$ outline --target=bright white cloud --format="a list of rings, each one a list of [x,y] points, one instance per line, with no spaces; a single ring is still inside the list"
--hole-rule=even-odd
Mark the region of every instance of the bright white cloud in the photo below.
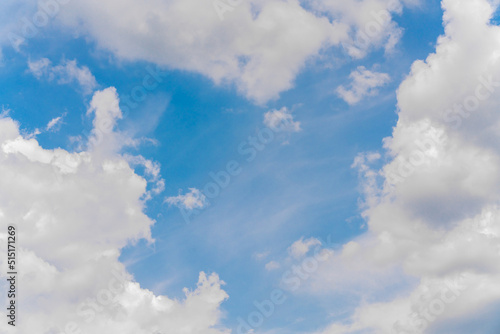
[[[169,197],[165,199],[165,202],[174,205],[178,206],[180,208],[191,210],[204,208],[207,204],[206,196],[199,190],[195,188],[189,188],[189,192],[184,195],[180,194],[174,197]]]
[[[271,110],[264,114],[264,119],[263,123],[269,128],[275,131],[280,131],[297,132],[301,131],[300,122],[294,121],[293,115],[291,113],[286,107],[284,107],[278,110],[276,109]]]
[[[85,94],[92,93],[97,86],[97,82],[94,76],[86,66],[78,67],[76,60],[65,60],[59,65],[53,66],[50,60],[46,58],[42,58],[36,61],[29,61],[28,63],[29,71],[38,79],[44,78],[49,81],[55,81],[59,84],[67,84],[75,82],[79,85]]]
[[[228,296],[221,288],[223,283],[216,274],[201,273],[195,290],[184,289],[185,298],[171,299],[166,296],[158,296],[140,286],[118,260],[121,249],[131,242],[141,239],[153,242],[150,229],[154,222],[143,213],[147,181],[135,173],[127,159],[119,153],[126,141],[116,139],[123,135],[113,130],[117,120],[121,115],[115,89],[111,88],[94,94],[89,110],[94,117],[93,145],[79,153],[72,153],[62,149],[46,150],[34,139],[23,138],[19,131],[19,124],[7,117],[0,118],[0,189],[10,189],[0,193],[0,226],[16,225],[20,242],[18,246],[19,286],[22,290],[17,299],[22,319],[14,329],[4,321],[0,322],[0,332],[25,334],[38,333],[68,333],[72,332],[142,334],[177,332],[197,334],[228,334],[219,324],[221,317],[220,305]],[[3,229],[0,233],[0,265],[5,268],[7,231]],[[140,159],[149,174],[159,177],[158,166]],[[6,274],[2,270],[0,287],[5,290]],[[5,304],[6,297],[3,293],[0,302]],[[0,314],[6,320],[6,312],[4,308]]]
[[[10,44],[18,51],[32,38],[36,37],[48,23],[61,23],[61,28],[77,35],[85,35],[95,40],[99,46],[112,52],[121,58],[129,60],[147,60],[169,68],[193,71],[206,75],[218,84],[234,84],[241,93],[260,104],[278,97],[280,93],[292,87],[296,76],[303,68],[307,62],[331,47],[344,47],[352,57],[362,58],[373,48],[384,48],[388,52],[392,51],[403,32],[392,19],[392,15],[401,13],[404,4],[413,4],[419,0],[329,0],[325,1],[309,0],[302,3],[296,0],[250,0],[242,2],[226,11],[221,19],[212,1],[181,0],[169,1],[155,0],[140,4],[132,0],[121,1],[109,0],[104,4],[96,0],[78,0],[61,3],[54,9],[30,0],[18,1],[9,0],[1,3],[2,14],[0,46]],[[35,13],[48,17],[47,23],[39,29],[32,23]],[[19,21],[19,13],[23,13],[23,19]],[[178,27],[184,27],[180,33]]]
[[[181,0],[169,1],[154,0],[146,3],[139,3],[133,0],[117,1],[77,0],[66,4],[57,17],[64,27],[73,29],[96,40],[99,46],[112,52],[124,59],[150,61],[166,67],[198,72],[207,76],[217,83],[234,83],[241,93],[260,104],[277,97],[279,93],[292,87],[295,78],[307,61],[329,48],[345,46],[354,57],[361,57],[372,47],[393,47],[401,32],[390,16],[394,13],[400,12],[402,7],[399,1],[370,0],[358,1],[351,0],[318,2],[313,1],[306,7],[296,0],[253,0],[245,1],[224,13],[222,21],[212,1]],[[368,23],[375,23],[375,32],[368,31],[368,37],[362,43],[358,41]]]
[[[445,35],[440,37],[435,52],[424,61],[415,62],[410,73],[398,90],[399,120],[391,137],[383,141],[389,162],[381,169],[370,167],[381,158],[373,154],[359,156],[355,164],[364,180],[365,208],[363,214],[367,221],[369,232],[345,245],[340,252],[318,271],[310,286],[313,291],[324,293],[353,291],[353,297],[361,301],[349,321],[335,323],[324,330],[322,334],[371,333],[471,333],[471,328],[454,326],[458,320],[465,324],[492,309],[500,302],[500,259],[499,254],[500,234],[500,136],[500,118],[497,108],[500,98],[500,79],[494,74],[500,72],[500,28],[489,23],[496,8],[488,0],[443,0]],[[497,323],[497,317],[483,320]]]
[[[218,84],[234,84],[241,93],[260,104],[278,97],[280,93],[292,87],[296,76],[310,60],[331,47],[344,47],[352,57],[363,58],[372,48],[385,48],[389,53],[402,35],[402,31],[392,19],[392,15],[401,13],[403,4],[411,4],[419,0],[329,0],[325,1],[309,0],[302,3],[296,0],[250,0],[242,2],[226,11],[221,19],[212,1],[181,0],[169,1],[155,0],[140,4],[132,0],[121,1],[109,0],[104,4],[96,0],[77,0],[61,3],[54,10],[31,0],[15,1],[9,0],[1,3],[1,13],[5,13],[0,23],[0,45],[11,45],[18,51],[32,38],[36,37],[47,24],[62,23],[61,29],[70,30],[72,34],[91,37],[102,47],[125,59],[150,61],[169,68],[193,71],[206,75]],[[48,17],[48,23],[39,28],[32,23],[35,13]],[[19,21],[19,13],[23,13],[23,19]],[[178,27],[185,27],[179,34]]]
[[[143,166],[145,173],[149,178],[150,182],[154,183],[154,187],[151,191],[153,195],[157,195],[161,193],[165,188],[165,182],[163,178],[162,180],[161,173],[161,167],[159,163],[145,158],[142,156],[137,156],[126,155],[124,156],[132,166]],[[152,194],[148,194],[148,199],[150,195]]]
[[[389,82],[390,78],[388,74],[370,71],[363,66],[360,66],[350,74],[351,83],[349,84],[348,88],[342,85],[337,88],[337,94],[348,103],[352,105],[357,103],[362,100],[366,96],[372,96],[378,94],[377,88],[382,86]]]

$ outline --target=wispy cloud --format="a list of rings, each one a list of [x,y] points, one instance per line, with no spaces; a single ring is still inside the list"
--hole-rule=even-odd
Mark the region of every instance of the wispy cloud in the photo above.
[[[266,270],[271,271],[278,269],[281,267],[279,263],[275,261],[271,261],[267,263],[266,262],[265,268]]]
[[[46,126],[45,131],[57,131],[61,124],[65,115],[66,114],[61,115],[61,116],[54,118],[50,121],[48,123]]]
[[[55,81],[59,84],[67,84],[75,82],[80,86],[84,94],[89,94],[93,92],[98,85],[95,78],[87,66],[78,66],[77,61],[75,60],[63,60],[60,65],[53,66],[51,61],[46,58],[42,58],[36,61],[28,60],[28,66],[29,70],[36,78],[40,80],[44,78],[49,81]]]
[[[190,191],[184,195],[180,194],[177,196],[165,198],[165,202],[188,210],[199,209],[204,208],[207,204],[206,196],[199,190],[195,188],[189,188]]]

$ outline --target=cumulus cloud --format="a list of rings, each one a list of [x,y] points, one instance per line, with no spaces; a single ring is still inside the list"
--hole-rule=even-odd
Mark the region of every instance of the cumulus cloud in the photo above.
[[[191,210],[204,208],[207,204],[206,196],[199,190],[195,188],[189,188],[189,192],[183,195],[181,193],[177,196],[165,198],[165,202],[177,206],[180,208]]]
[[[180,0],[166,2],[159,0],[141,3],[132,0],[120,1],[106,1],[89,0],[68,2],[56,18],[65,27],[94,39],[100,47],[111,51],[121,58],[131,60],[145,60],[170,68],[193,71],[205,75],[218,84],[234,84],[241,93],[260,104],[277,97],[279,93],[292,87],[295,78],[309,60],[328,48],[345,46],[354,57],[363,57],[371,47],[393,47],[401,32],[392,19],[392,14],[401,12],[402,8],[400,1],[375,0],[353,1],[310,1],[306,7],[296,0],[279,1],[275,0],[268,1],[256,0],[244,1],[235,6],[225,12],[222,21],[212,1]],[[364,32],[367,23],[373,23],[375,31]],[[178,27],[184,27],[179,34]]]
[[[247,0],[236,5],[226,4],[227,10],[221,19],[213,1],[200,2],[195,0],[155,1],[139,4],[132,0],[120,1],[110,0],[104,5],[96,0],[78,0],[60,4],[55,15],[43,5],[30,0],[16,1],[2,1],[2,11],[0,46],[9,44],[19,51],[29,38],[37,37],[39,30],[34,26],[34,36],[27,26],[35,13],[46,15],[49,21],[74,34],[91,38],[102,48],[110,51],[122,59],[150,61],[168,68],[193,71],[205,75],[218,84],[234,84],[242,94],[261,104],[278,97],[280,93],[292,87],[296,76],[310,60],[332,47],[346,49],[352,57],[363,58],[371,49],[384,48],[388,53],[394,48],[403,33],[391,16],[401,14],[404,5],[411,4],[419,0],[329,0],[325,1],[311,0],[300,2],[296,0]],[[23,19],[19,21],[19,13],[23,13]],[[184,27],[181,33],[177,33],[179,27]]]
[[[87,66],[78,67],[76,60],[65,60],[59,65],[53,66],[51,61],[46,58],[42,58],[36,61],[29,61],[28,64],[29,71],[38,79],[44,78],[49,81],[55,81],[59,84],[67,84],[75,82],[78,84],[85,94],[91,94],[97,86],[97,81]]]
[[[349,84],[348,88],[342,85],[337,88],[337,94],[349,104],[353,105],[361,101],[366,96],[372,96],[378,94],[377,88],[384,85],[390,81],[389,75],[385,73],[380,73],[368,70],[364,66],[360,66],[350,74],[351,83]]]
[[[415,61],[410,74],[398,89],[399,120],[391,137],[384,140],[385,157],[389,162],[381,168],[375,166],[381,157],[374,154],[360,155],[354,165],[362,175],[365,200],[363,215],[367,219],[368,232],[344,246],[338,254],[319,269],[309,288],[324,294],[329,290],[333,293],[350,291],[360,303],[348,321],[334,323],[323,330],[322,334],[347,333],[472,333],[470,325],[480,315],[482,322],[492,324],[491,331],[485,329],[484,333],[496,333],[498,321],[488,310],[496,310],[500,302],[500,271],[498,246],[500,242],[500,138],[498,134],[500,119],[497,108],[500,98],[500,81],[495,74],[500,72],[500,28],[491,24],[490,20],[496,9],[493,2],[485,0],[443,0],[445,34],[439,37],[435,52],[424,61]],[[455,326],[458,320],[462,326]]]
[[[280,109],[275,109],[271,110],[264,114],[264,119],[263,123],[269,128],[275,131],[297,132],[301,131],[300,122],[294,121],[293,115],[292,115],[290,110],[284,107]]]
[[[414,5],[420,1],[418,0],[401,1],[397,0],[371,0],[349,1],[323,0],[312,0],[308,2],[317,10],[339,19],[350,27],[349,32],[349,38],[343,41],[342,44],[349,54],[355,58],[363,58],[372,48],[383,47],[387,53],[391,53],[401,37],[403,32],[392,19],[392,15],[401,13],[404,5]]]
[[[0,193],[0,219],[2,226],[15,225],[19,240],[17,253],[19,278],[18,286],[23,288],[17,299],[22,320],[14,329],[3,320],[0,324],[0,332],[25,334],[34,333],[68,333],[72,332],[142,334],[178,332],[204,334],[216,334],[229,333],[218,324],[221,317],[220,304],[228,297],[221,287],[224,283],[214,274],[200,273],[195,289],[185,289],[183,299],[172,299],[141,288],[119,260],[121,249],[130,243],[142,239],[152,243],[151,230],[154,221],[144,214],[147,180],[135,173],[128,159],[120,153],[125,140],[120,147],[113,139],[122,135],[113,128],[121,114],[115,89],[110,88],[95,93],[88,112],[94,117],[93,145],[81,152],[71,152],[61,149],[46,150],[34,139],[24,138],[20,133],[18,123],[6,116],[0,118],[0,188],[9,190]],[[5,228],[0,233],[0,265],[5,268],[7,234]],[[135,163],[142,163],[152,177],[160,177],[156,165],[139,158]],[[6,277],[2,270],[0,287],[5,291]],[[2,318],[7,319],[5,309],[0,311]],[[103,124],[107,132],[100,137]],[[5,304],[6,296],[2,295],[0,302]],[[98,149],[102,143],[107,149]]]

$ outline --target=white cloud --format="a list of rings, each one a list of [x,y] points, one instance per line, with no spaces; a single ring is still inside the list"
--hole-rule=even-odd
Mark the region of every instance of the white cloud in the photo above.
[[[56,131],[62,122],[64,116],[65,115],[54,118],[50,121],[48,123],[46,126],[45,131]]]
[[[49,82],[55,80],[60,84],[68,84],[76,81],[85,94],[90,94],[97,86],[97,82],[94,76],[86,66],[78,67],[76,60],[65,60],[59,65],[53,66],[50,60],[46,58],[42,58],[36,61],[29,61],[28,63],[29,71],[38,79],[46,78]]]
[[[351,84],[350,82],[349,89],[342,85],[337,88],[338,95],[348,103],[352,105],[357,103],[362,100],[366,96],[372,96],[378,94],[377,88],[382,86],[389,82],[390,78],[388,74],[375,72],[368,70],[363,66],[360,66],[350,74]]]
[[[28,65],[30,71],[37,79],[41,79],[48,71],[48,70],[51,66],[51,62],[49,59],[45,58],[41,58],[40,60],[31,62],[33,61],[29,60]]]
[[[424,61],[415,61],[409,75],[400,86],[398,92],[399,120],[391,138],[384,139],[384,146],[389,163],[380,169],[372,167],[379,157],[359,156],[355,164],[364,179],[365,206],[363,214],[367,221],[369,232],[343,246],[341,252],[318,270],[309,287],[314,292],[324,294],[350,291],[360,303],[348,321],[334,323],[323,330],[322,334],[347,333],[435,333],[439,332],[470,333],[471,327],[454,328],[456,321],[466,324],[500,303],[500,271],[498,246],[500,242],[500,136],[500,119],[497,109],[500,98],[500,81],[494,74],[500,72],[500,28],[489,24],[495,9],[488,0],[443,0],[445,35],[440,37],[435,52]],[[498,320],[492,316],[481,321],[494,323]]]
[[[147,182],[144,178],[136,174],[125,157],[119,153],[127,140],[116,140],[123,135],[114,130],[115,121],[121,116],[115,89],[110,88],[94,94],[89,110],[94,116],[94,144],[80,153],[72,153],[62,149],[46,150],[34,139],[23,138],[19,131],[19,124],[5,116],[0,119],[0,189],[10,189],[0,193],[0,219],[3,227],[12,224],[17,225],[18,241],[18,285],[22,290],[17,299],[20,309],[18,325],[14,329],[4,321],[0,322],[0,332],[7,334],[53,333],[74,332],[79,329],[83,333],[113,333],[136,334],[166,333],[170,331],[197,334],[228,334],[220,325],[221,314],[220,305],[228,296],[221,288],[223,283],[216,274],[201,273],[195,290],[185,289],[183,298],[177,299],[154,295],[151,291],[141,288],[119,261],[120,250],[130,243],[142,239],[152,242],[150,227],[155,223],[143,213]],[[0,232],[0,266],[5,267],[7,231],[3,228]],[[152,176],[160,175],[154,163],[149,164],[139,158]],[[0,288],[6,290],[6,272],[2,270]],[[98,142],[99,133],[104,129],[108,129]],[[6,310],[2,309],[0,316],[6,320]],[[0,302],[5,305],[6,297],[3,293]]]
[[[372,48],[383,47],[387,53],[391,53],[397,43],[402,35],[402,31],[392,19],[392,14],[399,14],[402,12],[403,4],[413,5],[420,1],[377,0],[343,1],[331,0],[314,0],[309,1],[314,9],[327,14],[333,18],[337,18],[350,27],[349,34],[350,38],[342,41],[342,45],[353,58],[364,58]]]
[[[2,111],[0,113],[0,119],[3,118],[4,118],[8,117],[11,111],[10,109],[6,109],[3,105],[2,107]]]
[[[303,257],[309,252],[312,247],[316,246],[321,245],[321,243],[318,239],[314,238],[311,238],[304,240],[303,236],[302,238],[296,241],[289,247],[288,251],[291,256],[296,259],[299,259]]]
[[[234,84],[242,94],[259,103],[278,97],[279,93],[292,87],[295,78],[309,60],[328,48],[345,46],[353,56],[361,57],[372,47],[385,47],[387,43],[393,46],[401,31],[391,19],[392,14],[402,10],[399,1],[363,0],[329,1],[325,2],[313,1],[306,7],[296,0],[254,0],[244,1],[233,10],[225,13],[224,20],[221,20],[211,1],[182,0],[168,1],[154,0],[143,4],[132,0],[103,2],[96,0],[69,2],[57,17],[66,29],[70,28],[95,40],[100,47],[111,51],[119,57],[128,60],[147,60],[169,68],[199,72],[219,84]],[[362,43],[357,43],[358,37],[370,21],[378,24],[375,34]]]
[[[159,163],[145,158],[142,156],[137,156],[125,155],[125,157],[129,163],[133,166],[141,166],[144,168],[145,174],[149,177],[149,181],[154,184],[154,188],[151,190],[152,194],[148,194],[148,196],[161,194],[165,188],[165,182],[161,175],[161,167]]]
[[[278,97],[280,93],[292,87],[296,76],[310,60],[332,47],[344,47],[352,57],[362,58],[372,49],[385,48],[389,53],[402,35],[402,31],[392,19],[392,15],[401,13],[403,4],[415,2],[395,0],[333,0],[300,2],[296,0],[252,0],[244,1],[224,14],[224,20],[221,20],[211,1],[181,0],[169,1],[155,0],[140,4],[132,0],[119,1],[109,0],[104,5],[98,0],[77,0],[61,4],[49,21],[72,34],[92,38],[102,48],[110,51],[122,59],[150,61],[168,68],[193,71],[205,75],[218,84],[234,84],[242,94],[261,104]],[[17,1],[7,0],[0,4],[3,14],[0,26],[0,46],[11,44],[17,51],[32,38],[41,33],[39,28],[34,36],[26,36],[26,22],[30,22],[37,11],[45,15],[44,6],[30,0]],[[19,20],[19,13],[23,13],[25,20]],[[184,27],[179,34],[179,27]]]
[[[263,123],[269,128],[275,131],[280,131],[297,132],[301,131],[300,122],[294,121],[293,115],[291,113],[286,107],[284,107],[278,110],[276,109],[271,110],[264,114],[264,119]]]
[[[174,197],[169,197],[165,199],[165,202],[174,205],[178,206],[178,207],[190,210],[204,208],[207,204],[206,196],[199,190],[195,188],[189,188],[189,192],[184,195],[180,194]]]

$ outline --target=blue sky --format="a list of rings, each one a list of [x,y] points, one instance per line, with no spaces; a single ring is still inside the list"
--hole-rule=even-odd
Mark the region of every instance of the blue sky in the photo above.
[[[107,208],[111,211],[138,206],[154,223],[151,227],[152,242],[132,234],[122,243],[113,246],[119,251],[119,260],[141,288],[172,299],[182,300],[186,297],[183,288],[195,289],[199,272],[216,273],[225,284],[221,288],[230,297],[219,304],[217,320],[207,327],[238,333],[239,317],[245,319],[256,310],[254,302],[268,299],[273,290],[282,288],[282,275],[301,257],[293,258],[293,249],[312,240],[324,251],[347,254],[353,241],[365,245],[369,255],[372,235],[381,239],[391,229],[379,226],[377,212],[391,212],[371,200],[375,198],[373,186],[365,187],[371,176],[366,171],[382,171],[403,151],[398,144],[397,121],[406,111],[404,101],[433,100],[424,94],[426,85],[408,88],[417,74],[412,64],[436,52],[438,37],[444,34],[443,11],[440,2],[423,1],[404,1],[399,12],[391,9],[392,19],[386,33],[401,32],[398,41],[390,51],[384,50],[389,42],[382,36],[360,58],[349,53],[347,41],[312,52],[292,72],[293,78],[288,84],[274,79],[283,74],[271,66],[235,74],[229,71],[218,81],[216,69],[199,69],[203,62],[189,59],[193,53],[212,51],[179,44],[171,59],[161,60],[161,53],[168,53],[169,41],[157,50],[147,40],[141,45],[124,27],[122,44],[118,43],[91,17],[74,18],[88,10],[71,3],[34,37],[26,40],[17,50],[6,42],[2,47],[0,100],[7,117],[18,122],[19,130],[26,140],[33,137],[44,150],[62,149],[67,153],[91,152],[86,143],[93,135],[93,113],[87,113],[97,92],[115,86],[124,118],[118,120],[113,131],[134,142],[119,147],[113,154],[126,160],[136,174],[148,181],[149,199],[139,198],[133,204]],[[386,324],[363,323],[365,318],[356,315],[363,305],[379,305],[419,291],[421,282],[452,277],[438,274],[417,274],[402,260],[382,271],[354,272],[356,282],[363,275],[366,282],[342,285],[345,280],[329,282],[329,270],[349,270],[332,260],[294,291],[283,290],[288,299],[254,331],[259,333],[385,333]],[[249,162],[238,148],[270,125],[265,123],[265,116],[284,109],[299,128],[274,133],[274,138]],[[328,12],[335,2],[305,2],[302,9],[314,17],[329,17],[350,27],[352,35],[362,31],[364,16],[353,20],[352,11],[337,9]],[[215,198],[206,198],[203,189],[212,180],[209,174],[224,171],[229,161],[236,161],[241,170]],[[342,86],[355,91],[352,73],[365,71],[378,79],[351,104],[337,89]],[[96,82],[89,91],[74,78],[64,81],[57,67],[74,60],[78,69],[87,69]],[[161,74],[161,82],[138,101],[128,104],[127,100],[152,72]],[[195,211],[184,202],[191,188],[200,190],[206,201]],[[25,11],[7,3],[4,15],[18,19],[34,10],[27,1]],[[367,151],[381,154],[367,170],[352,166],[360,156],[370,162]],[[154,179],[142,163],[132,163],[129,157],[140,157],[157,166],[160,174]],[[433,323],[425,333],[446,329],[454,311]],[[499,323],[478,306],[477,310],[492,326],[481,333],[496,333]],[[38,77],[30,64],[37,64],[43,58],[51,62]],[[462,1],[448,0],[445,5],[450,16],[462,17],[454,6]],[[401,185],[401,207],[405,208],[413,202]],[[383,188],[386,174],[379,174],[375,187]],[[254,87],[247,77],[262,76],[262,82]],[[248,53],[248,64],[259,57],[257,49]],[[471,5],[484,9],[487,0],[473,0]],[[58,259],[44,260],[64,272]],[[47,124],[58,117],[62,117],[54,128],[46,130]],[[363,6],[390,3],[383,1],[362,1]],[[177,34],[189,33],[190,26],[178,26]],[[395,144],[383,147],[383,139],[392,136]],[[464,328],[479,329],[478,324],[466,321]],[[155,193],[155,188],[162,179],[165,188]],[[487,309],[493,307],[485,301],[476,301]],[[265,12],[263,2],[255,1],[255,5]],[[94,17],[106,17],[104,9]],[[192,216],[187,222],[181,210]],[[113,226],[120,230],[120,221],[114,221]],[[98,235],[102,225],[92,227]],[[233,12],[246,10],[248,3]],[[450,33],[449,39],[463,40]],[[350,262],[365,261],[355,256]],[[182,55],[185,59],[177,60],[176,52]],[[314,249],[307,246],[304,256]],[[269,99],[266,93],[278,91]],[[192,330],[185,333],[209,333]],[[247,38],[243,31],[237,38]],[[42,333],[52,333],[47,326]],[[150,333],[145,326],[140,333]],[[394,218],[402,213],[395,209]],[[415,100],[406,97],[413,92]]]

